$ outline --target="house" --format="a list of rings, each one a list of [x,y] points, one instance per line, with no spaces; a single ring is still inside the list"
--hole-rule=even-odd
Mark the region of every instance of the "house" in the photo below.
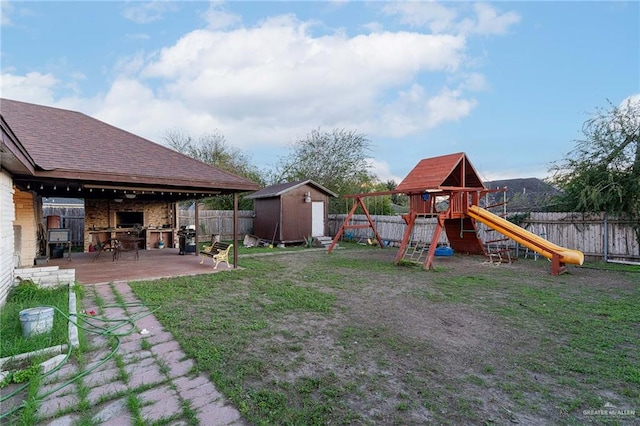
[[[250,180],[221,170],[138,136],[78,112],[0,98],[0,112],[2,135],[0,150],[0,304],[4,303],[10,287],[14,284],[17,268],[33,267],[36,258],[42,251],[46,228],[42,215],[43,198],[71,197],[83,199],[85,207],[84,246],[86,251],[96,242],[128,232],[134,227],[143,229],[141,248],[150,248],[162,236],[170,239],[173,245],[176,240],[176,203],[187,200],[196,200],[221,194],[233,194],[237,204],[237,193],[257,190],[259,185]]]
[[[296,182],[277,184],[264,188],[246,197],[254,200],[254,234],[260,238],[279,243],[296,243],[305,241],[305,238],[325,236],[328,232],[328,205],[329,197],[336,197],[336,194],[311,180],[305,180]]]

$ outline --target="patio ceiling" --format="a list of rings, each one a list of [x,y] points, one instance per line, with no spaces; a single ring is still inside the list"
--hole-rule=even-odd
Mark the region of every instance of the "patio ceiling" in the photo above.
[[[220,190],[191,186],[167,185],[146,185],[130,183],[83,181],[63,179],[45,179],[33,177],[14,177],[14,183],[19,190],[26,191],[32,191],[42,197],[55,198],[109,199],[136,198],[134,199],[173,202],[207,198],[218,195],[223,195],[241,192],[222,188]]]

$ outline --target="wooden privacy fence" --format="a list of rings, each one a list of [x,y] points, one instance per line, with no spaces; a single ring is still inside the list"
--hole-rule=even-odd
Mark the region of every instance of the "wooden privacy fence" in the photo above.
[[[637,240],[632,221],[608,216],[603,213],[598,214],[578,213],[547,213],[535,212],[528,215],[523,221],[523,227],[558,245],[582,251],[587,257],[609,260],[640,260],[640,246]]]
[[[549,213],[533,212],[519,215],[522,219],[520,226],[559,246],[580,250],[588,257],[609,260],[640,260],[640,246],[637,240],[632,221],[609,216],[605,214],[567,213]],[[199,231],[203,239],[209,239],[211,234],[219,234],[223,240],[233,239],[233,211],[199,210]],[[84,242],[84,208],[64,208],[44,207],[42,216],[57,215],[61,217],[61,228],[71,229],[72,242],[73,246],[82,246]],[[406,225],[400,216],[371,215],[382,239],[394,243],[401,241]],[[430,242],[436,225],[435,218],[418,218],[412,234],[412,243],[426,244]],[[238,232],[240,236],[253,233],[253,211],[241,210],[238,214]],[[358,241],[364,241],[368,238],[374,239],[373,231],[369,228],[349,229],[346,236]],[[178,210],[178,226],[195,225],[194,210]],[[329,215],[329,223],[330,236],[334,236],[344,221],[345,214]],[[366,215],[354,215],[352,224],[367,224]],[[446,233],[442,233],[439,242],[447,243]]]
[[[586,257],[609,260],[640,260],[640,247],[637,240],[632,221],[609,217],[604,214],[566,213],[544,213],[534,212],[522,215],[523,219],[520,226],[559,246],[583,251]],[[373,215],[371,216],[382,239],[386,241],[395,242],[401,241],[406,226],[401,216],[385,216]],[[435,218],[418,218],[412,237],[412,243],[430,243],[436,224]],[[370,228],[349,229],[346,236],[358,241],[375,238]],[[335,214],[329,216],[329,228],[333,236],[337,233],[345,218],[346,214]],[[368,223],[365,215],[354,215],[352,223],[362,225]],[[442,233],[439,242],[447,243],[446,233]]]
[[[387,241],[391,243],[398,243],[402,240],[406,225],[403,219],[398,215],[389,216],[385,215],[371,215],[379,235],[383,241]],[[423,244],[430,243],[437,223],[435,218],[418,217],[416,220],[412,233],[410,244]],[[348,239],[360,242],[375,238],[372,228],[353,228],[345,231],[344,237]],[[329,229],[332,237],[336,235],[347,214],[334,214],[329,216]],[[352,225],[369,225],[365,215],[353,215]],[[448,243],[445,233],[442,233],[439,243]]]
[[[73,247],[84,247],[84,208],[82,207],[43,207],[43,217],[46,222],[47,216],[60,216],[60,228],[69,229],[71,230],[71,241]]]
[[[219,210],[199,210],[198,214],[199,218],[198,231],[203,240],[209,240],[212,234],[219,234],[223,240],[229,240],[233,238],[233,211]],[[253,211],[240,210],[238,213],[238,235],[253,234]],[[189,210],[178,210],[178,227],[185,226],[195,225],[195,211],[191,209]]]

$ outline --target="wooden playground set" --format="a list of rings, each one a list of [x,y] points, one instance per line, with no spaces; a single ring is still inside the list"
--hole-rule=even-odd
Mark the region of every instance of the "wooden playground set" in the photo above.
[[[581,265],[585,259],[582,252],[558,246],[524,229],[489,211],[490,208],[502,205],[507,202],[480,207],[480,200],[488,194],[506,192],[506,188],[496,189],[486,188],[465,153],[455,153],[421,160],[394,190],[348,195],[354,202],[327,251],[330,253],[346,230],[356,228],[371,228],[380,247],[385,245],[363,200],[367,197],[397,194],[406,194],[409,198],[409,213],[402,215],[406,226],[394,263],[397,264],[404,259],[423,264],[425,269],[432,269],[442,231],[446,233],[450,248],[456,253],[481,255],[511,261],[511,257],[505,251],[510,250],[496,245],[494,250],[489,250],[484,246],[499,240],[484,241],[480,238],[477,222],[481,222],[489,228],[512,240],[538,253],[551,261],[551,274],[558,275],[565,272],[567,263]],[[420,253],[415,257],[416,248],[411,246],[411,237],[416,220],[421,217],[437,218],[436,228],[429,245],[420,249]],[[359,207],[367,218],[367,224],[353,224],[352,220]]]

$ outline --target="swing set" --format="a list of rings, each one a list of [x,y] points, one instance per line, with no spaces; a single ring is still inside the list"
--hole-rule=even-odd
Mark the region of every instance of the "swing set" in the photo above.
[[[406,226],[394,263],[404,260],[423,264],[425,269],[433,269],[433,264],[441,233],[445,231],[451,249],[458,253],[474,254],[489,256],[479,235],[476,220],[538,253],[552,261],[552,275],[558,275],[566,270],[565,263],[582,264],[584,257],[582,252],[557,246],[479,207],[480,199],[490,193],[505,192],[507,188],[493,189],[486,188],[464,152],[421,160],[399,185],[396,190],[349,195],[344,198],[354,199],[353,205],[342,224],[327,251],[330,254],[345,230],[357,228],[371,228],[380,247],[385,247],[364,201],[366,197],[400,194],[406,194],[410,200],[410,211],[402,216]],[[416,220],[423,217],[436,217],[436,227],[428,246],[418,247],[411,242]],[[353,224],[352,219],[359,206],[367,219],[367,224]]]

